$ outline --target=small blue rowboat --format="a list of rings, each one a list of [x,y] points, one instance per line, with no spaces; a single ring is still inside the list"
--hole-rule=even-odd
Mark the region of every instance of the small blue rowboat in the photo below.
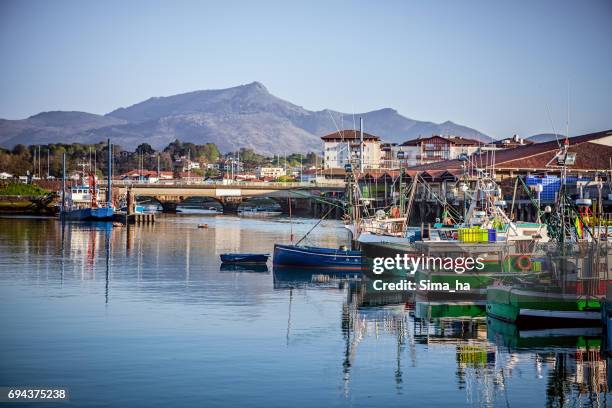
[[[274,266],[293,266],[307,268],[314,268],[344,270],[365,270],[367,266],[364,261],[361,251],[315,247],[275,244],[273,262]]]
[[[220,256],[222,263],[231,264],[264,264],[268,261],[269,254],[220,254]]]

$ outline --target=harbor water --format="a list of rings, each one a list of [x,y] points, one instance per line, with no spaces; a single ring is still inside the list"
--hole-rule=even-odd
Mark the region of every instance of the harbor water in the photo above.
[[[193,406],[314,407],[497,406],[607,406],[609,362],[600,354],[601,332],[595,328],[520,331],[511,325],[489,320],[468,305],[470,317],[461,317],[461,310],[402,299],[368,305],[355,302],[360,281],[324,278],[315,273],[274,274],[272,268],[221,268],[219,254],[229,252],[270,253],[275,243],[287,243],[304,235],[318,220],[277,218],[258,219],[212,214],[158,215],[155,224],[113,228],[110,223],[66,223],[44,218],[0,218],[0,386],[68,387],[70,400],[56,406],[95,407],[189,407]],[[330,247],[350,244],[349,235],[340,222],[324,220],[307,239],[307,244]]]

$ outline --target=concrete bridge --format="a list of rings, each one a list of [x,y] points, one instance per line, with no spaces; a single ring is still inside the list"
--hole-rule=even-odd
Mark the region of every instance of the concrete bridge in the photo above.
[[[345,188],[344,183],[327,183],[323,184],[309,183],[258,183],[240,182],[229,184],[172,184],[150,183],[137,183],[114,181],[113,186],[114,194],[124,194],[130,187],[136,197],[149,197],[159,202],[165,212],[176,212],[177,205],[190,198],[197,197],[205,197],[214,199],[222,205],[224,212],[236,212],[241,203],[251,198],[259,197],[272,199],[278,203],[284,212],[289,212],[289,200],[293,209],[300,210],[312,210],[316,213],[322,209],[314,208],[314,198],[324,199],[330,197],[340,198],[344,196]]]

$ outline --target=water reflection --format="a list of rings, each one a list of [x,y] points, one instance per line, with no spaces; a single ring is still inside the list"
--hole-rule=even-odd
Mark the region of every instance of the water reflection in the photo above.
[[[249,273],[247,272],[265,273],[269,272],[267,264],[254,264],[250,265],[232,264],[222,263],[220,267],[220,271],[225,272],[242,272]]]
[[[152,395],[145,406],[197,406],[205,398],[212,406],[233,405],[255,400],[254,405],[285,406],[296,400],[319,406],[404,406],[427,400],[431,406],[607,406],[609,364],[603,354],[600,328],[525,330],[486,317],[480,301],[451,302],[414,296],[411,292],[373,292],[370,279],[357,274],[247,266],[222,266],[218,254],[226,252],[270,252],[274,243],[290,241],[288,220],[262,221],[226,217],[160,216],[156,225],[114,228],[108,224],[63,224],[53,220],[0,220],[0,317],[7,333],[0,338],[0,380],[50,382],[60,378],[73,385],[76,405],[138,406],[138,397],[120,384],[130,384],[135,393]],[[329,223],[313,233],[310,244],[333,247],[347,243],[341,224]],[[309,230],[315,221],[301,220],[293,226],[296,236]],[[101,386],[116,393],[90,397]],[[210,225],[208,229],[196,228],[203,221]]]
[[[343,310],[342,327],[346,345],[343,363],[345,393],[349,390],[351,368],[358,357],[357,347],[366,340],[378,341],[384,336],[395,339],[395,363],[394,382],[398,393],[402,390],[404,369],[402,358],[406,353],[413,368],[428,354],[417,346],[424,345],[430,350],[440,347],[446,349],[453,347],[456,363],[456,387],[464,392],[468,404],[482,406],[511,405],[516,398],[514,383],[534,378],[545,381],[545,405],[549,407],[578,406],[607,406],[610,379],[608,361],[601,353],[602,327],[590,327],[534,330],[519,330],[515,325],[485,318],[485,305],[477,302],[436,302],[424,301],[417,296],[398,299],[396,294],[384,296],[371,290],[371,286],[367,281],[351,286]]]

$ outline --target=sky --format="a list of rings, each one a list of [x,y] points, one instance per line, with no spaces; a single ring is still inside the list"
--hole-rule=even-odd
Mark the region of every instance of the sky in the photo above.
[[[612,129],[612,0],[568,1],[561,0],[469,1],[180,1],[0,1],[0,118],[19,119],[48,110],[76,110],[102,114],[157,96],[166,96],[195,90],[225,88],[259,80],[273,94],[310,110],[331,109],[353,114],[388,107],[410,118],[438,122],[451,120],[500,139],[516,133],[525,137],[537,133],[566,132],[568,112],[570,135]]]

